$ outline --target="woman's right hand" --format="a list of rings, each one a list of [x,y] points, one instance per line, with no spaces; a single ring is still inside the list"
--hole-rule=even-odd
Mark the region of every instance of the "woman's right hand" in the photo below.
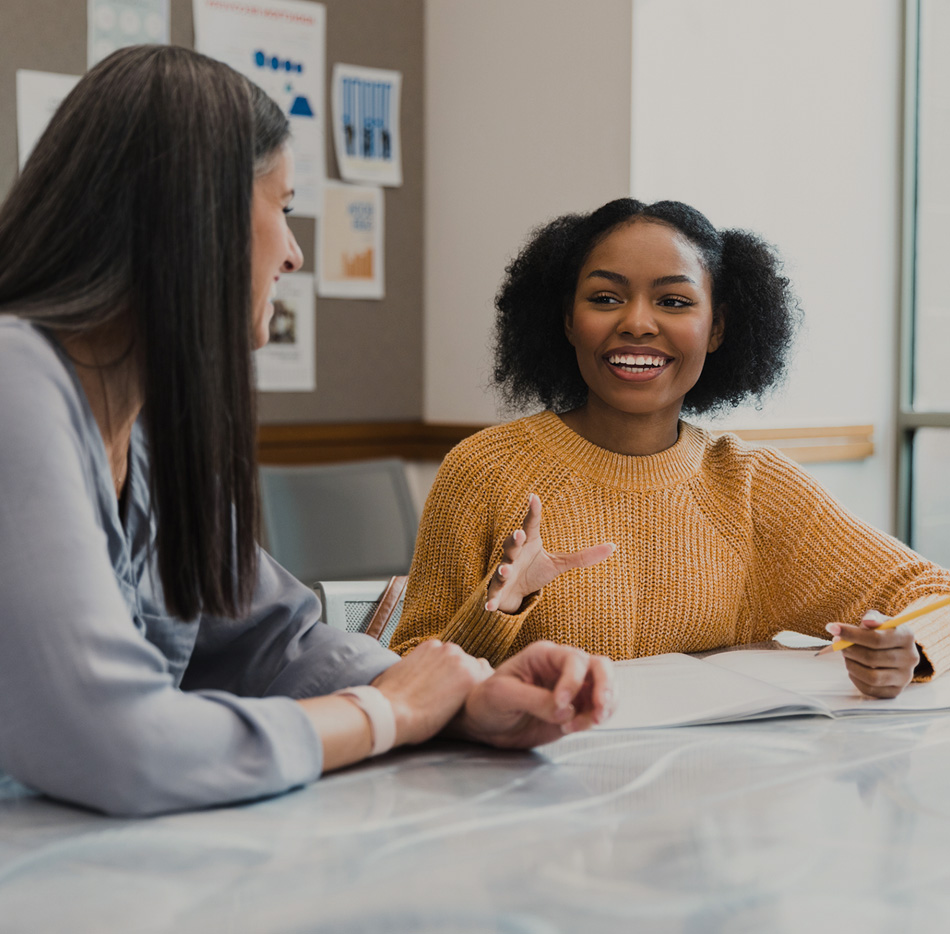
[[[383,693],[392,705],[396,721],[396,745],[420,743],[430,738],[443,729],[459,711],[473,688],[492,674],[492,669],[486,660],[475,658],[467,654],[457,645],[433,639],[422,642],[408,655],[379,675],[371,684]]]
[[[541,503],[539,497],[532,493],[529,498],[528,510],[521,528],[514,531],[503,543],[503,557],[490,580],[485,608],[488,612],[499,610],[511,614],[518,612],[525,598],[534,593],[569,569],[592,566],[604,560],[614,552],[616,546],[611,543],[603,543],[572,553],[550,553],[545,549],[540,535]]]

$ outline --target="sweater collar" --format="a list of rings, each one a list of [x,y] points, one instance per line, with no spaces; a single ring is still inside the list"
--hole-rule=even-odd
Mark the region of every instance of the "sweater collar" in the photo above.
[[[617,454],[591,443],[572,430],[554,412],[546,411],[526,419],[527,427],[550,452],[572,470],[604,484],[625,489],[648,490],[671,486],[694,477],[699,473],[708,440],[707,432],[680,420],[678,439],[673,446],[655,455],[637,456]]]

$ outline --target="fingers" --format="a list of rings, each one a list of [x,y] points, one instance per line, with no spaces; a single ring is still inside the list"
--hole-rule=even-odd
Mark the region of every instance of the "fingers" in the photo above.
[[[859,646],[874,650],[885,650],[912,646],[915,640],[912,630],[906,625],[891,629],[880,629],[881,622],[864,618],[858,626],[834,622],[828,624],[825,628],[832,636],[851,642],[855,646]]]
[[[572,553],[560,553],[552,554],[551,558],[555,565],[559,574],[566,570],[574,568],[582,568],[592,566],[605,560],[613,554],[617,546],[613,543],[603,543]]]
[[[542,508],[540,498],[532,492],[529,496],[528,510],[524,521],[522,527],[527,537],[532,538],[540,535],[540,528]]]
[[[900,693],[912,679],[914,671],[919,661],[919,655],[912,631],[906,626],[883,630],[879,628],[887,618],[872,610],[863,618],[858,626],[836,623],[829,624],[826,628],[833,636],[854,643],[841,651],[850,677],[857,688],[871,697],[890,698]]]
[[[899,668],[893,668],[869,667],[861,662],[846,656],[845,661],[849,676],[857,688],[866,695],[879,698],[894,698],[911,682],[913,675],[913,667]],[[851,650],[844,650],[845,654]]]

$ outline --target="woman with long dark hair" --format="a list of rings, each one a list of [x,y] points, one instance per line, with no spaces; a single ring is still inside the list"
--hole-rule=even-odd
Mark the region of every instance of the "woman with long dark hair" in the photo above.
[[[59,108],[0,212],[0,770],[45,793],[113,813],[139,814],[216,804],[280,792],[395,745],[420,742],[440,732],[504,746],[530,746],[587,726],[610,713],[609,663],[563,647],[543,644],[493,673],[487,663],[437,641],[402,661],[367,637],[319,626],[317,597],[258,549],[255,539],[258,509],[251,351],[266,342],[274,282],[301,264],[301,253],[285,221],[293,194],[293,161],[285,116],[258,88],[226,66],[184,48],[143,46],[118,51],[89,72]]]

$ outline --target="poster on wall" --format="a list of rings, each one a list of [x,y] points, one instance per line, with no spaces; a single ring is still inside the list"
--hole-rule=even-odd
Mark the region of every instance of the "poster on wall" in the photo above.
[[[383,299],[384,295],[384,241],[383,190],[374,186],[359,186],[327,181],[325,185],[323,212],[318,230],[317,258],[318,292],[323,297]]]
[[[347,65],[334,64],[332,83],[332,120],[335,151],[341,177],[347,181],[362,182],[394,187],[402,185],[400,120],[401,72]]]
[[[321,4],[296,0],[193,0],[196,50],[226,63],[258,85],[279,104],[290,120],[296,172],[294,208],[297,215],[316,216],[319,212],[325,175],[324,130],[325,7]]]
[[[255,353],[258,390],[263,391],[313,391],[316,387],[315,358],[315,306],[314,279],[311,274],[289,273],[282,276],[277,283],[273,305],[274,311],[270,323],[270,342]]]
[[[87,66],[90,68],[119,48],[139,44],[168,44],[170,32],[169,0],[87,0]]]
[[[80,79],[76,76],[26,70],[17,70],[16,75],[18,163],[21,172],[28,157],[60,104]]]

